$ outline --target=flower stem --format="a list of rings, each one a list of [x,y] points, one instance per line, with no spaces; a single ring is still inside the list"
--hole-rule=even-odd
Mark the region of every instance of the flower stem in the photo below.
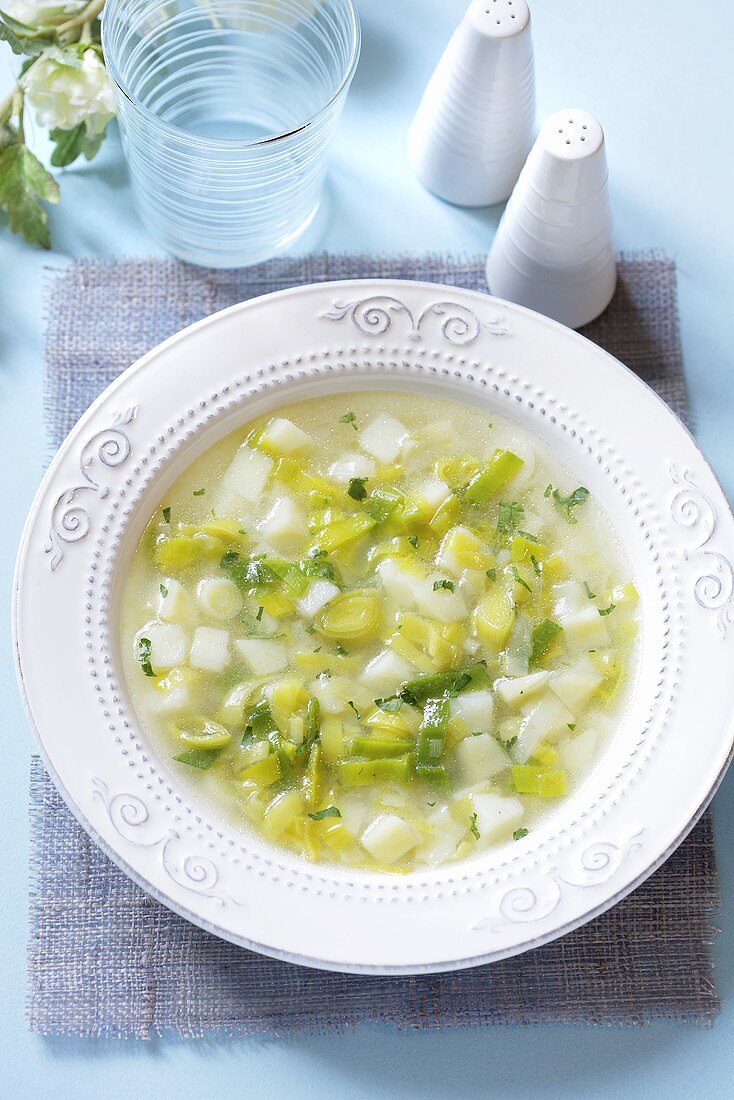
[[[58,35],[65,35],[69,32],[85,26],[88,22],[90,25],[101,12],[105,5],[106,0],[91,0],[75,17],[61,24],[57,28]]]
[[[24,95],[21,86],[17,85],[13,95],[12,112],[17,117],[17,126],[18,140],[21,145],[25,144],[24,121]]]

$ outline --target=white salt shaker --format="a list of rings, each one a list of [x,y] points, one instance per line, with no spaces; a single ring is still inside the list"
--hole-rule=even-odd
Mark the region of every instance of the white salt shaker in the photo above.
[[[529,8],[525,0],[473,0],[432,76],[412,124],[408,138],[408,153],[412,166],[423,185],[446,201],[465,206],[484,206],[504,201],[510,194],[531,147],[535,131],[535,100],[534,67]]]
[[[513,192],[499,226],[487,261],[487,280],[491,293],[538,311],[575,329],[602,313],[614,295],[616,274],[604,133],[598,121],[588,111],[569,109],[552,114],[544,123]]]

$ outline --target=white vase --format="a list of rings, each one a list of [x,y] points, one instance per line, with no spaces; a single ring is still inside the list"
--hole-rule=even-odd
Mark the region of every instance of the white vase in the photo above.
[[[509,200],[487,259],[487,280],[491,294],[522,304],[576,329],[598,316],[610,302],[616,286],[616,268],[604,133],[599,123],[588,111],[569,109],[554,113],[543,125]]]
[[[432,76],[408,133],[408,153],[412,166],[424,186],[445,200],[462,206],[484,206],[504,201],[510,194],[531,147],[535,130],[534,67],[529,8],[525,0],[473,0]]]

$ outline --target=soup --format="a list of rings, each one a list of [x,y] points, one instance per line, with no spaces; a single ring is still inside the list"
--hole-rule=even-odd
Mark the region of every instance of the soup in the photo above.
[[[132,562],[123,597],[122,643],[130,692],[140,719],[162,758],[235,821],[309,860],[399,872],[465,859],[496,845],[520,840],[566,797],[599,756],[623,706],[634,666],[637,596],[623,555],[600,507],[550,452],[513,424],[460,404],[427,396],[391,393],[336,396],[304,402],[242,428],[191,464],[147,526]]]

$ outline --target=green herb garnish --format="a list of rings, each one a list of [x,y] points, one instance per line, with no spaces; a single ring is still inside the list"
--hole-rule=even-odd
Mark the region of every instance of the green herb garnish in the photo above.
[[[138,651],[137,658],[146,676],[153,677],[156,675],[152,667],[151,661],[152,645],[150,639],[143,637],[138,641]]]
[[[570,525],[578,522],[573,510],[579,506],[584,504],[590,495],[589,490],[582,486],[579,487],[566,497],[563,497],[558,489],[554,489],[550,484],[546,490],[544,495],[548,497],[552,496],[556,509]]]
[[[512,502],[500,501],[498,509],[497,532],[499,536],[506,537],[514,533],[518,528],[522,520],[524,513],[524,508],[522,504],[515,501]]]
[[[470,830],[475,839],[478,840],[480,839],[480,834],[479,830],[477,826],[477,813],[472,813],[470,820]]]
[[[604,617],[609,615],[615,610],[616,606],[613,602],[606,608],[602,609],[598,609],[599,615]]]
[[[330,806],[315,813],[309,813],[308,816],[312,821],[320,821],[329,818],[342,818],[339,809],[333,806]]]
[[[168,506],[162,508],[162,513],[164,522],[168,524],[170,523],[171,513],[171,508]]]
[[[590,601],[596,598],[596,593],[592,591],[587,581],[584,580],[582,583],[587,596]]]
[[[165,584],[161,583],[159,589],[161,596],[165,599],[168,595],[168,589]]]
[[[455,587],[455,583],[446,579],[442,579],[433,582],[433,591],[437,591],[443,589],[454,593]]]
[[[511,566],[511,572],[514,580],[518,583],[529,592],[533,592],[530,586],[520,575],[516,565]]]
[[[358,431],[358,426],[356,420],[356,416],[353,411],[349,411],[340,417],[338,422],[346,424],[351,424],[355,431]]]
[[[349,700],[347,705],[352,709],[356,716],[358,720],[361,720],[361,716],[354,703],[352,700]]]
[[[193,491],[193,496],[198,497],[202,496],[206,493],[204,488],[200,488],[198,489]]]
[[[337,644],[335,647],[335,651],[337,655],[344,657],[348,656],[348,652],[343,645]]]
[[[493,567],[486,570],[486,575],[488,579],[492,582],[496,581],[497,572],[495,567]]]
[[[350,479],[349,486],[347,491],[349,496],[356,501],[361,501],[367,498],[367,492],[365,488],[365,483],[369,480],[365,477],[355,477]]]
[[[419,540],[418,536],[414,535],[407,536],[407,540],[413,547],[417,549],[419,545]]]
[[[255,618],[257,622],[261,622],[263,616],[264,610],[264,606],[260,605],[256,614]]]
[[[529,829],[522,827],[517,829],[513,833],[513,840],[517,841],[525,837],[529,834]]]

